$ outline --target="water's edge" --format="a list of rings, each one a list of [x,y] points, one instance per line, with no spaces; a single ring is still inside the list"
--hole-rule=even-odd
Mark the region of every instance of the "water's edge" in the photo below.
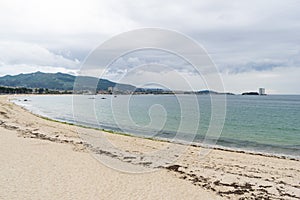
[[[16,99],[10,97],[9,101],[16,105],[20,107],[27,112],[28,112],[42,119],[58,123],[61,123],[73,126],[101,131],[107,132],[107,133],[120,135],[124,136],[140,138],[154,141],[161,142],[175,143],[181,145],[185,145],[204,148],[230,152],[241,153],[252,155],[256,155],[268,157],[272,157],[280,159],[286,159],[291,160],[300,161],[300,157],[282,154],[274,154],[263,152],[252,150],[254,151],[245,150],[241,148],[234,148],[226,147],[218,145],[210,145],[197,142],[191,142],[191,143],[183,141],[172,141],[167,139],[167,138],[158,137],[152,138],[154,137],[147,137],[139,135],[130,134],[112,130],[107,129],[103,129],[95,127],[77,123],[74,121],[72,122],[67,120],[51,118],[51,117],[44,115],[40,113],[36,113],[31,110],[25,106],[18,104],[17,103]]]

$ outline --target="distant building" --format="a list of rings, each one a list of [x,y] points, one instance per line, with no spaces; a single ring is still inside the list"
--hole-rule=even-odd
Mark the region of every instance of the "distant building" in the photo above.
[[[112,93],[113,91],[113,87],[108,87],[108,89],[107,89],[109,93]]]
[[[259,95],[266,95],[265,90],[265,88],[259,88]]]

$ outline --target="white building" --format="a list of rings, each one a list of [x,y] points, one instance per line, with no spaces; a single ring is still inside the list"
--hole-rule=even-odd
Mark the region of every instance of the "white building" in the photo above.
[[[265,88],[259,88],[259,95],[266,95],[265,90]]]

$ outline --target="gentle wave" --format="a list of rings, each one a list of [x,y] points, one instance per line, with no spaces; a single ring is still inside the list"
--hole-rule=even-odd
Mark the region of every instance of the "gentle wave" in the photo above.
[[[192,144],[214,148],[237,151],[255,152],[260,154],[282,156],[293,158],[300,159],[300,106],[299,108],[300,96],[275,96],[261,98],[233,96],[227,100],[227,114],[226,122],[221,137],[216,139],[205,135],[207,128],[207,124],[203,123],[201,127],[206,127],[201,129],[198,134],[194,135],[189,133],[179,133],[174,127],[178,126],[177,113],[172,110],[172,115],[168,119],[168,124],[161,130],[138,128],[135,126],[130,127],[126,123],[126,119],[121,129],[112,119],[109,113],[109,109],[101,111],[100,121],[90,120],[85,117],[79,120],[74,120],[70,103],[71,97],[51,96],[30,96],[28,101],[24,102],[21,98],[14,100],[15,103],[23,107],[36,114],[60,121],[118,132],[121,132],[141,137],[150,137],[174,142],[175,138],[177,143],[188,144]],[[152,103],[162,102],[166,104],[173,104],[173,97],[155,96],[148,97],[142,96],[134,96],[135,105],[144,105],[140,107],[133,107],[133,111],[144,112],[143,106],[148,106]],[[208,97],[199,97],[202,103],[201,107],[204,108],[208,107],[210,103]],[[99,108],[107,106],[108,101],[103,101],[99,100]],[[202,113],[202,119],[209,119],[209,112]],[[148,121],[141,114],[137,118]],[[289,107],[281,105],[288,103],[289,101]],[[90,102],[87,97],[84,97],[86,102]],[[118,97],[118,101],[122,101],[122,97]],[[188,119],[189,116],[182,116]]]

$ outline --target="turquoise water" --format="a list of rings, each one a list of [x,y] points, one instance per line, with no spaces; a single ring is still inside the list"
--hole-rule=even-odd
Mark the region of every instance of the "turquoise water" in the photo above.
[[[120,95],[116,97],[108,95],[98,95],[96,96],[76,96],[74,107],[72,96],[35,96],[21,97],[14,101],[33,112],[53,119],[100,128],[119,131],[141,136],[164,138],[170,140],[177,134],[180,127],[184,121],[185,125],[181,130],[180,139],[189,141],[193,139],[193,142],[202,143],[209,127],[211,116],[211,100],[210,96],[202,95],[197,96],[198,104],[194,106],[193,95],[181,95],[181,101],[187,105],[182,112],[180,103],[176,97],[172,95],[134,95],[132,96]],[[300,157],[300,95],[243,96],[226,96],[226,112],[225,123],[220,136],[216,144],[219,147],[259,152],[280,155],[285,155],[298,158]],[[213,143],[215,138],[210,138],[208,135],[205,141],[208,144]],[[200,116],[200,121],[195,120],[195,116]],[[196,135],[190,134],[196,130]],[[217,100],[222,97],[214,96]],[[22,101],[26,98],[29,101]],[[73,108],[75,112],[75,119],[74,117]],[[197,109],[199,106],[199,113]]]

